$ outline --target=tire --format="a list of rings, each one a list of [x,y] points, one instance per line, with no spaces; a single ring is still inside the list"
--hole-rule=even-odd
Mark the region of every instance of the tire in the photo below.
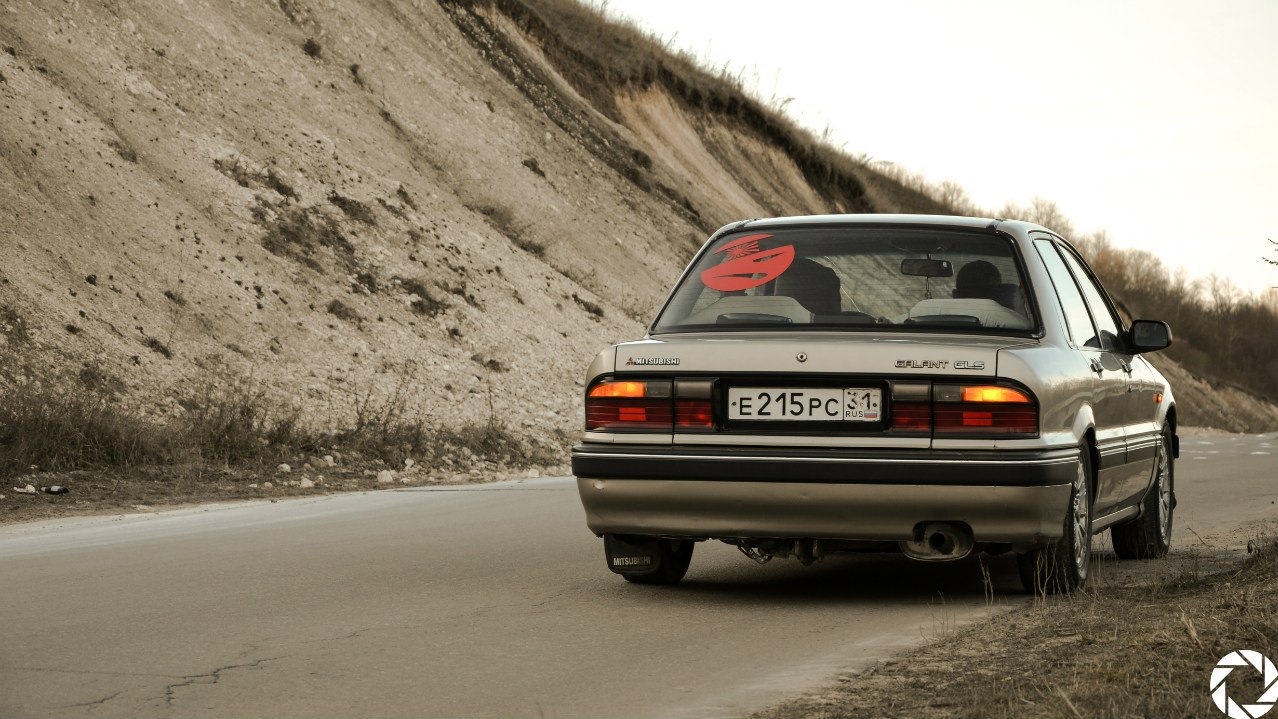
[[[689,568],[695,545],[694,541],[680,540],[660,540],[660,557],[658,570],[648,574],[623,574],[622,576],[629,582],[637,584],[656,585],[674,585],[679,583],[685,576]]]
[[[1164,557],[1170,548],[1174,506],[1174,458],[1171,451],[1172,443],[1170,426],[1165,426],[1161,438],[1155,466],[1154,480],[1144,500],[1141,515],[1135,519],[1112,528],[1111,533],[1115,553],[1122,559],[1154,559]]]
[[[1070,593],[1082,587],[1089,576],[1092,539],[1092,467],[1090,448],[1082,446],[1075,479],[1071,485],[1069,508],[1064,519],[1062,538],[1055,543],[1018,555],[1018,569],[1023,586],[1027,592],[1039,594]]]

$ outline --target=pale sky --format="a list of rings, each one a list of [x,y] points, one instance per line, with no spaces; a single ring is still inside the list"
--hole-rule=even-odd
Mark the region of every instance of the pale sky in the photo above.
[[[1082,233],[1105,229],[1117,246],[1154,250],[1169,268],[1186,267],[1194,278],[1219,273],[1247,291],[1261,292],[1278,284],[1278,268],[1261,260],[1278,256],[1267,238],[1278,240],[1278,2],[1270,0],[1215,2],[1029,2],[1025,0],[879,0],[872,2],[725,0],[608,0],[605,12],[624,17],[716,69],[728,64],[761,101],[791,97],[787,114],[819,135],[828,125],[832,144],[922,173],[931,181],[957,180],[977,204],[994,212],[1010,200],[1024,205],[1037,195],[1056,203]]]

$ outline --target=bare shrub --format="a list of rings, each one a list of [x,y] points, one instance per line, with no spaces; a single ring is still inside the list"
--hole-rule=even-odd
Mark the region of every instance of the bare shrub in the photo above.
[[[346,197],[334,191],[328,197],[329,201],[335,205],[348,217],[367,225],[375,225],[376,221],[371,209],[361,201]]]
[[[156,425],[122,406],[108,394],[95,392],[79,382],[30,381],[0,387],[0,474],[16,474],[36,467],[42,470],[60,471],[108,466],[123,467],[174,462],[189,457],[188,448],[181,434],[169,428]]]
[[[171,359],[173,354],[169,346],[157,338],[151,337],[146,337],[143,341],[144,346],[156,353],[162,355],[167,359]]]
[[[127,145],[119,140],[113,139],[108,141],[108,145],[124,160],[131,163],[136,163],[138,160],[138,155],[135,149]]]
[[[263,246],[273,254],[293,259],[319,272],[325,271],[320,261],[324,250],[331,251],[336,260],[345,267],[354,267],[354,247],[341,231],[336,221],[326,215],[317,207],[300,207],[291,205],[279,209],[273,220],[261,219],[267,230],[261,241]]]
[[[338,299],[333,299],[327,304],[326,309],[329,313],[342,320],[354,322],[358,322],[362,319],[356,311]]]
[[[414,313],[430,317],[440,314],[450,306],[442,300],[436,299],[423,281],[416,278],[400,278],[400,285],[408,294],[415,296],[411,301],[410,307]]]
[[[0,305],[0,335],[4,336],[8,344],[13,345],[24,344],[30,340],[26,321],[10,304]]]
[[[263,386],[250,378],[227,377],[217,384],[204,384],[184,396],[179,402],[187,411],[181,425],[190,443],[203,460],[227,464],[235,464],[273,459],[307,443],[308,437],[301,431],[298,410],[280,411]]]
[[[574,292],[571,297],[580,307],[596,318],[601,318],[605,315],[603,308],[597,304],[581,297]]]

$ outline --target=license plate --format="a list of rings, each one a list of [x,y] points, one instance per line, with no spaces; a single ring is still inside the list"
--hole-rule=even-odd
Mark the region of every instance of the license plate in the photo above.
[[[876,388],[784,388],[734,387],[728,389],[728,420],[822,421],[878,422],[881,417],[881,390]]]

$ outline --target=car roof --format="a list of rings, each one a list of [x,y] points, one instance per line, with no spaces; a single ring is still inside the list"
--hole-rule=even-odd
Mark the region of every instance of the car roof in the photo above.
[[[957,228],[1019,230],[1026,232],[1033,230],[1047,230],[1041,226],[1028,222],[990,218],[938,215],[861,213],[794,216],[752,219],[730,224],[721,229],[718,234],[724,231],[770,227],[804,227],[828,225],[866,225],[925,226]]]

